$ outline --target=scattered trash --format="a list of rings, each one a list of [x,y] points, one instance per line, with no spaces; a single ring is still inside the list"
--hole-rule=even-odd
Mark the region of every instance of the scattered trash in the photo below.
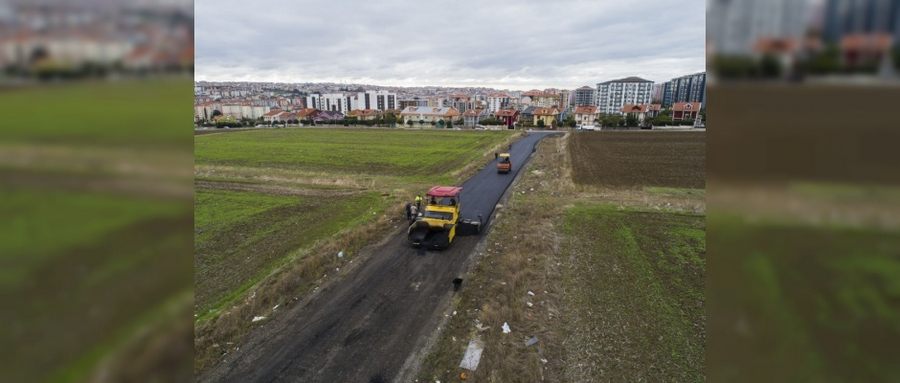
[[[252,320],[251,322],[257,322],[266,319],[266,317],[264,316],[255,316]]]
[[[477,369],[484,347],[483,342],[477,339],[472,339],[469,343],[459,367],[467,370],[474,371]]]
[[[337,254],[337,256],[338,258],[342,258],[345,254],[343,251],[339,251]]]
[[[529,290],[527,293],[528,295],[532,296],[536,295],[531,291]]]
[[[336,268],[336,272],[339,272],[340,270],[340,268]]]
[[[503,327],[502,325],[502,330],[504,334],[508,334],[512,331],[511,330],[507,322],[504,322]]]
[[[453,311],[452,315],[454,315],[454,317],[457,313],[457,311]]]
[[[531,346],[538,343],[539,341],[537,337],[535,336],[533,336],[525,342],[525,345],[526,347]]]
[[[542,363],[546,364],[547,362],[548,364],[548,360],[546,359],[542,359],[544,358],[540,359]]]
[[[464,371],[460,373],[459,376],[461,380],[467,380],[468,376],[468,374]]]
[[[530,302],[526,302],[527,306],[529,307],[533,307],[533,303]]]
[[[476,323],[475,327],[481,332],[491,328],[488,326],[484,326],[479,322],[476,319]]]
[[[276,304],[273,308],[272,310],[274,311],[278,309],[277,308],[281,305],[280,304]]]

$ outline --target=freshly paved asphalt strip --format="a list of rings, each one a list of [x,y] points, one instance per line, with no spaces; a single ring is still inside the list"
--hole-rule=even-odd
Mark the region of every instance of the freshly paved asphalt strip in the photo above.
[[[423,349],[425,341],[438,325],[441,313],[449,306],[453,291],[452,280],[462,274],[480,236],[457,237],[449,249],[441,251],[420,251],[409,247],[404,232],[389,239],[346,276],[318,293],[306,304],[298,304],[277,315],[266,325],[254,330],[237,351],[233,350],[219,363],[197,379],[203,382],[389,382],[396,378],[408,356]],[[519,171],[524,167],[539,140],[547,136],[547,132],[534,132],[514,143],[510,152],[514,170],[507,174],[497,174],[494,161],[464,183],[461,198],[463,218],[474,218],[480,214],[485,221],[485,229],[494,208]]]

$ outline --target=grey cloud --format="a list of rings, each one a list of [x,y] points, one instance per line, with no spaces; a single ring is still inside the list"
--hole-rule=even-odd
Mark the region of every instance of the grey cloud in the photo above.
[[[296,1],[199,0],[195,2],[196,47],[196,78],[200,80],[230,80],[302,82],[328,81],[361,82],[384,85],[480,85],[516,89],[553,87],[572,88],[621,76],[638,75],[662,82],[675,76],[704,70],[705,4],[703,0],[649,0],[638,3],[618,0],[570,1],[476,1],[464,0],[448,2],[370,1],[338,1],[318,2]]]

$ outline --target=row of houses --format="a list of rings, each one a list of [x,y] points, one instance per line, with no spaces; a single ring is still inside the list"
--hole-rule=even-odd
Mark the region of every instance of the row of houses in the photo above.
[[[626,104],[618,112],[625,117],[634,117],[642,124],[649,119],[658,117],[662,110],[662,104]],[[697,118],[701,111],[702,104],[699,102],[681,102],[673,104],[670,113],[671,120],[693,120]],[[577,125],[581,126],[592,125],[604,114],[597,106],[580,106],[575,108],[574,115]]]

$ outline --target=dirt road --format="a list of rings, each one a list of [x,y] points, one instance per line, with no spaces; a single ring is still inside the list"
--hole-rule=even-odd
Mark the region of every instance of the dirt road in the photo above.
[[[437,327],[453,293],[452,280],[463,273],[480,236],[459,237],[448,250],[440,251],[424,251],[413,249],[406,243],[405,232],[398,232],[379,246],[342,280],[325,288],[304,305],[296,305],[278,316],[270,323],[254,331],[239,349],[230,353],[217,365],[197,378],[203,382],[389,382],[398,378],[408,357],[423,350],[427,339]],[[463,183],[462,202],[462,217],[467,218],[482,215],[486,222],[500,198],[527,161],[537,143],[547,133],[532,133],[516,142],[512,148],[513,173],[497,175],[494,162]]]

